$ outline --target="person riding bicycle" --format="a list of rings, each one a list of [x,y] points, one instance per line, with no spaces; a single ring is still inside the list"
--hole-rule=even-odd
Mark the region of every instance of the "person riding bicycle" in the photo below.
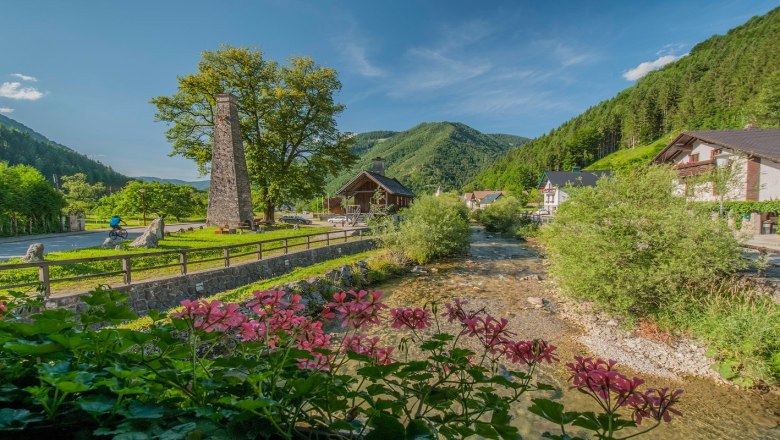
[[[112,230],[117,230],[117,231],[122,229],[121,224],[126,224],[119,215],[114,215],[111,219],[109,223],[109,227],[110,226]]]

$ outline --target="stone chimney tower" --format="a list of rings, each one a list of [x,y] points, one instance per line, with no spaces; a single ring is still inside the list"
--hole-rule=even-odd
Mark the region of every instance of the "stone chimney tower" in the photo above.
[[[237,110],[237,98],[231,94],[218,94],[216,98],[216,117],[214,129],[214,143],[212,151],[211,178],[209,193],[207,216],[207,226],[214,226],[235,228],[242,224],[253,221],[253,214],[250,187],[245,156]]]
[[[372,159],[372,166],[371,171],[377,174],[382,175],[384,176],[385,172],[385,163],[384,159],[380,157],[377,157]]]

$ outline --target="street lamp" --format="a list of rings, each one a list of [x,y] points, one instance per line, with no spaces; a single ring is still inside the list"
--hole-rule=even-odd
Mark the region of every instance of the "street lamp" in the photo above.
[[[142,208],[143,216],[143,223],[145,227],[146,225],[146,220],[145,201],[145,195],[146,189],[142,187],[139,191],[141,195]]]

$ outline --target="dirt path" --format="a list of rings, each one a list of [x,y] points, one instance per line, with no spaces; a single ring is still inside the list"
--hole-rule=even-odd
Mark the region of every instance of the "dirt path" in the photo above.
[[[540,370],[540,379],[566,391],[568,386],[565,364],[575,355],[603,356],[618,360],[625,374],[646,377],[650,386],[665,386],[685,389],[681,409],[685,416],[675,422],[655,430],[647,438],[669,439],[718,438],[764,439],[780,438],[780,396],[739,390],[713,380],[708,369],[700,370],[704,350],[689,343],[671,348],[629,335],[604,317],[583,316],[578,308],[558,297],[553,284],[546,280],[543,262],[537,251],[516,241],[490,236],[480,228],[472,230],[472,243],[469,254],[465,257],[424,268],[428,273],[408,276],[376,287],[386,292],[385,302],[391,307],[419,306],[432,301],[442,304],[457,297],[469,300],[474,307],[485,307],[495,315],[507,317],[513,330],[522,338],[543,338],[557,345],[561,363]],[[516,412],[515,422],[525,438],[538,438],[543,430],[553,428],[526,411],[529,402],[520,402]],[[565,405],[584,410],[596,410],[589,398],[575,392],[565,392],[562,401]],[[383,337],[391,340],[399,338],[398,332],[382,331]]]

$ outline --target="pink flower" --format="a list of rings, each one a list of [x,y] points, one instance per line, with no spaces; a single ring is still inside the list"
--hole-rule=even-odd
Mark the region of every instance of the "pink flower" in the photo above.
[[[529,366],[543,361],[550,363],[558,360],[554,353],[556,347],[543,340],[537,339],[538,340],[515,341],[509,341],[504,344],[505,349],[504,354],[511,363],[524,363]]]
[[[4,314],[4,313],[8,311],[8,309],[0,299],[0,318],[3,318]]]
[[[391,324],[392,328],[396,328],[406,327],[410,329],[423,329],[431,326],[430,318],[430,314],[428,311],[418,308],[397,308],[392,310],[391,311]]]
[[[339,317],[342,321],[342,327],[347,327],[359,329],[372,324],[379,324],[380,320],[380,311],[388,307],[379,301],[382,295],[382,291],[368,291],[362,290],[358,292],[352,291],[348,292],[354,299],[346,301],[347,294],[343,292],[334,294],[334,301],[327,304],[327,307],[323,313],[323,316],[335,316],[334,312],[338,312]]]
[[[349,336],[343,340],[343,353],[351,352],[367,356],[372,358],[375,364],[380,365],[386,365],[392,363],[391,355],[394,349],[391,347],[382,347],[378,346],[379,341],[379,337],[370,338],[363,334],[358,334],[353,336]]]
[[[649,389],[643,393],[639,393],[628,403],[633,409],[633,420],[639,425],[643,418],[651,418],[657,421],[671,422],[672,414],[676,416],[682,416],[682,412],[672,407],[679,401],[679,397],[684,391],[678,389],[671,393],[668,392],[668,388],[659,389]]]

